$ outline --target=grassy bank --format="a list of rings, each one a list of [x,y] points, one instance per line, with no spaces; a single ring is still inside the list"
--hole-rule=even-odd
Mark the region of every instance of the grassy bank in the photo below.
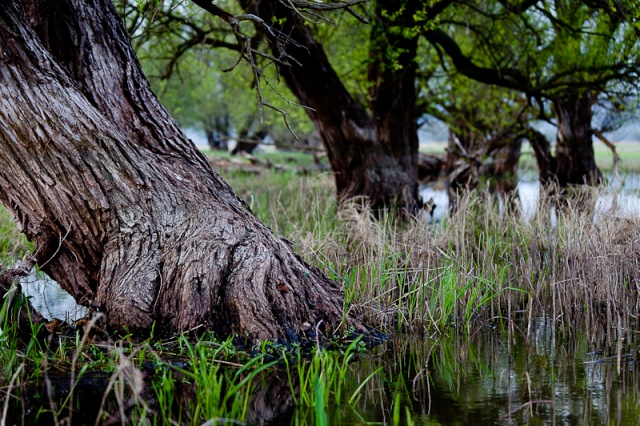
[[[14,260],[20,257],[25,251],[29,250],[33,247],[19,231],[13,220],[3,207],[0,205],[0,263],[8,259]]]
[[[573,342],[577,335],[589,346],[615,356],[628,351],[638,328],[640,271],[640,219],[608,214],[594,220],[592,210],[597,194],[588,190],[560,213],[557,200],[543,199],[535,216],[529,220],[512,211],[507,215],[489,198],[471,195],[460,201],[458,213],[441,224],[431,225],[423,222],[395,223],[387,217],[377,221],[358,205],[337,207],[330,174],[308,176],[265,169],[259,177],[240,171],[228,171],[225,178],[272,230],[293,241],[298,253],[344,286],[345,310],[363,316],[369,324],[397,338],[398,346],[409,336],[424,346],[419,351],[434,351],[442,376],[458,366],[447,341],[470,342],[495,332],[516,335],[527,343],[543,330],[556,341]],[[160,342],[134,342],[127,338],[97,345],[81,332],[49,346],[33,341],[21,346],[6,323],[0,340],[5,418],[31,410],[26,401],[37,393],[43,413],[31,413],[29,419],[63,419],[81,415],[74,407],[92,405],[100,421],[149,421],[159,424],[200,424],[219,418],[256,422],[255,416],[273,395],[284,395],[280,405],[300,407],[291,421],[298,424],[327,424],[327,407],[336,404],[359,411],[358,401],[386,384],[384,364],[373,362],[352,381],[348,362],[358,357],[359,345],[331,352],[320,350],[304,357],[266,344],[250,354],[237,352],[230,343],[217,341],[210,335],[196,342],[182,337]],[[29,246],[14,228],[5,212],[0,213],[2,256],[16,257]],[[408,376],[386,406],[391,424],[407,423],[411,420],[400,400],[408,395],[412,378]],[[80,398],[89,395],[96,380],[104,382],[93,403]],[[412,367],[418,380],[422,358]],[[56,393],[51,384],[68,392]]]

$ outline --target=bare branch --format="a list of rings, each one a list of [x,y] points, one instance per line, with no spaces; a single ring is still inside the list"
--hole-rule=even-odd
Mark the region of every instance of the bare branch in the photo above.
[[[344,9],[355,18],[359,21],[365,24],[370,24],[371,20],[367,17],[358,13],[351,7],[348,7]]]
[[[300,140],[293,130],[287,118],[289,114],[285,111],[270,104],[266,102],[262,104],[266,107],[273,109],[273,110],[278,112],[282,115],[284,123],[290,132],[298,142]]]
[[[368,2],[370,0],[346,0],[334,2],[330,2],[326,3],[321,0],[305,1],[307,0],[288,0],[288,2],[297,8],[302,9],[306,9],[320,11],[328,11],[332,10],[345,9]]]
[[[620,158],[617,152],[615,145],[607,139],[604,136],[601,131],[597,129],[593,129],[593,134],[606,146],[611,150],[613,157],[613,167],[614,175],[619,178],[618,169],[618,165],[620,161]]]
[[[266,101],[262,91],[261,80],[265,82],[275,93],[289,104],[295,106],[306,108],[289,100],[278,91],[264,75],[261,69],[256,62],[256,55],[281,65],[290,66],[290,62],[300,64],[294,58],[285,52],[284,47],[288,45],[303,49],[307,49],[285,34],[272,28],[261,18],[254,14],[243,14],[235,16],[214,4],[209,0],[191,0],[197,5],[214,16],[218,16],[228,23],[238,42],[237,49],[240,53],[234,64],[223,71],[228,72],[234,69],[244,60],[248,63],[252,70],[258,99],[257,103],[259,108],[260,122],[264,122],[263,109],[267,107],[281,114],[287,127],[294,137],[298,139],[288,121],[288,112],[274,106]],[[244,21],[253,22],[257,30],[265,32],[281,46],[279,50],[280,58],[252,48],[253,39],[241,31],[240,23]],[[317,3],[308,3],[317,6],[312,8],[306,7],[308,2],[296,0],[286,0],[290,8],[302,15],[298,8],[302,8],[317,10],[333,10],[363,3],[366,0],[351,0],[344,2],[331,3],[319,8]]]

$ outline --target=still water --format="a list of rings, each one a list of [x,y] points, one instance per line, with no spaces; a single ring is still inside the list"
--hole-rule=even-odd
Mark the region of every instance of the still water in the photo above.
[[[603,424],[636,425],[640,423],[640,402],[638,366],[636,352],[629,347],[621,354],[619,375],[617,358],[591,348],[586,335],[578,336],[570,342],[555,342],[541,320],[540,327],[529,337],[513,333],[492,331],[480,334],[470,341],[465,337],[442,337],[437,340],[420,339],[410,336],[398,336],[354,365],[354,379],[356,383],[376,368],[382,367],[382,371],[367,388],[362,399],[356,407],[330,411],[329,418],[331,424],[388,424],[445,425],[484,425],[493,424],[522,425],[533,424],[576,425]]]
[[[613,214],[621,216],[637,215],[640,211],[640,175],[631,175],[624,179],[610,178],[608,186],[601,189],[595,206],[594,219],[603,214]],[[527,179],[523,179],[518,182],[517,193],[521,208],[525,218],[531,218],[535,213],[540,191],[540,186],[538,181]],[[449,202],[447,191],[427,186],[423,186],[420,193],[424,200],[434,199],[435,207],[433,214],[433,220],[437,222],[442,220],[448,216]]]
[[[539,327],[528,337],[509,329],[480,331],[471,339],[467,336],[442,336],[437,339],[407,335],[394,336],[384,344],[359,356],[349,366],[342,392],[342,404],[336,405],[333,395],[326,409],[300,408],[295,405],[286,371],[283,367],[270,369],[255,379],[248,398],[249,416],[244,423],[231,418],[205,424],[298,425],[539,425],[638,425],[640,420],[640,376],[637,371],[638,359],[635,343],[626,345],[619,357],[591,348],[587,334],[576,336],[569,341],[556,342],[541,318]],[[101,407],[108,413],[119,414],[121,407],[114,397],[102,398],[109,384],[109,374],[88,372],[78,381],[73,381],[75,390],[73,424],[94,424]],[[50,400],[61,405],[69,394],[71,378],[54,373],[48,375],[53,387],[48,390],[42,383],[34,388],[34,393],[9,412],[9,422],[48,424]],[[176,384],[172,396],[174,407],[193,403],[193,386]],[[149,408],[158,407],[149,375],[140,394]]]
[[[43,273],[39,272],[34,272],[33,274],[21,280],[22,291],[30,300],[33,307],[47,319],[51,320],[55,318],[66,321],[74,321],[83,317],[88,310],[84,307],[76,304],[75,300],[55,282]]]

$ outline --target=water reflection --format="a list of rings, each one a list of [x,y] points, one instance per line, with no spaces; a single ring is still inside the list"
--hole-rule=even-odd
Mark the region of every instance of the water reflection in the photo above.
[[[600,354],[591,353],[585,335],[570,342],[554,342],[549,334],[535,331],[529,339],[517,333],[479,333],[471,342],[465,337],[442,337],[437,340],[422,340],[408,335],[389,342],[379,349],[377,355],[368,355],[352,366],[351,391],[369,374],[381,366],[383,370],[368,385],[358,404],[353,407],[336,407],[329,411],[330,424],[361,424],[375,422],[391,424],[400,417],[400,425],[408,422],[407,415],[416,425],[497,424],[637,424],[640,412],[635,352],[628,348],[618,377],[616,363]],[[299,425],[309,415],[301,412],[293,416]]]
[[[31,275],[21,280],[22,290],[30,299],[32,306],[48,320],[55,318],[66,321],[75,321],[83,317],[87,313],[87,308],[76,304],[75,300],[53,280],[43,273],[34,271]]]
[[[478,333],[471,339],[466,335],[441,336],[436,339],[411,335],[399,336],[363,355],[349,366],[340,406],[331,402],[325,410],[313,408],[296,408],[290,390],[292,385],[296,392],[300,389],[294,373],[290,378],[283,366],[268,370],[254,379],[251,393],[238,393],[237,398],[248,398],[248,424],[295,425],[318,424],[318,413],[332,425],[393,424],[439,425],[536,424],[578,425],[587,424],[637,424],[640,417],[639,381],[635,343],[624,347],[618,372],[618,358],[592,350],[585,333],[572,341],[556,341],[549,331],[549,321],[542,319],[529,337],[510,327]],[[160,423],[160,404],[152,383],[161,380],[164,366],[138,375],[145,380],[137,385],[136,398],[131,397],[129,390],[120,401],[113,394],[102,396],[115,376],[104,373],[89,373],[73,385],[75,389],[73,424],[90,424],[101,418],[126,419],[136,411],[134,405],[121,406],[124,401],[132,405],[138,398],[149,410],[146,415]],[[70,391],[70,377],[54,372],[48,372],[49,388],[41,381],[30,385],[25,399],[13,401],[18,405],[8,412],[10,421],[44,422],[49,405],[64,406]],[[176,380],[171,394],[172,408],[178,415],[182,409],[185,424],[197,423],[201,418],[190,419],[187,414],[198,393],[192,380]],[[123,389],[129,389],[132,381],[119,377]]]
[[[613,214],[619,216],[628,216],[637,215],[640,210],[640,198],[637,193],[640,189],[640,176],[633,175],[628,177],[623,181],[616,179],[610,179],[610,185],[604,188],[599,192],[594,211],[594,221],[602,214]],[[531,219],[535,214],[540,194],[540,185],[538,181],[520,180],[517,187],[518,196],[522,212],[526,219]],[[440,222],[448,216],[449,202],[447,191],[443,189],[436,189],[426,186],[421,188],[420,193],[424,200],[433,199],[436,206],[433,213],[433,221]]]

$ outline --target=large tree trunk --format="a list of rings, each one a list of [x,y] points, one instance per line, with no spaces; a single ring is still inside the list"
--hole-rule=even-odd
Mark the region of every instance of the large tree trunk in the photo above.
[[[596,164],[592,139],[593,131],[591,127],[592,115],[592,106],[596,97],[589,95],[580,95],[575,94],[553,102],[553,109],[558,125],[556,152],[556,168],[555,173],[558,183],[562,187],[570,185],[597,185],[603,183],[603,177]]]
[[[414,72],[413,57],[407,71],[402,71],[399,75],[389,71],[384,74],[371,72],[381,79],[374,90],[378,98],[372,102],[376,113],[383,109],[383,101],[388,101],[386,114],[372,119],[347,91],[332,67],[321,44],[316,41],[307,22],[285,2],[273,0],[239,0],[246,12],[258,15],[266,22],[283,22],[277,29],[296,43],[285,44],[271,35],[267,36],[275,57],[282,57],[284,52],[295,59],[290,66],[280,66],[279,71],[290,89],[301,104],[313,108],[307,110],[323,141],[335,179],[339,201],[363,197],[367,198],[375,209],[394,207],[414,213],[422,204],[417,185],[417,135],[415,131],[415,123],[403,126],[416,119],[414,115],[415,89],[412,84],[393,95],[390,84],[382,80],[392,77],[403,84],[407,85],[408,75]],[[390,119],[391,114],[403,115],[401,119]],[[403,98],[408,92],[413,94],[407,99]],[[379,56],[373,60],[385,60]]]
[[[419,146],[416,116],[416,78],[418,35],[408,36],[405,30],[415,25],[414,19],[418,9],[418,2],[413,0],[377,0],[375,10],[376,23],[372,25],[369,55],[371,60],[369,70],[371,114],[379,143],[383,145],[405,171],[404,181],[399,189],[408,193],[403,197],[412,200],[419,200],[417,178],[418,172]],[[390,58],[389,52],[394,52],[394,57]]]
[[[102,311],[110,328],[147,332],[156,322],[156,331],[165,335],[202,326],[224,336],[234,334],[250,341],[265,339],[292,341],[305,337],[321,320],[329,333],[343,320],[340,288],[294,254],[288,245],[263,226],[177,126],[152,93],[131,48],[123,26],[110,0],[11,1],[0,0],[0,201],[18,221],[27,237],[35,242],[37,263],[80,303]],[[359,321],[347,318],[346,324],[362,331]]]

